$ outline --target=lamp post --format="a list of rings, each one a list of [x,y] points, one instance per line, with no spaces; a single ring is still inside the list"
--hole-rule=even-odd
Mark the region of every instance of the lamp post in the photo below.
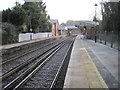
[[[30,39],[31,41],[33,37],[32,36],[32,30],[33,32],[32,25],[31,16],[34,14],[40,14],[38,13],[32,13],[31,15],[31,12],[29,16],[30,18]]]
[[[69,35],[69,31],[68,27],[65,27],[66,32],[67,30],[67,34],[69,37],[70,33]]]
[[[96,24],[97,26],[97,17],[96,19],[97,13],[97,6],[99,6],[95,3],[94,7],[95,5],[95,14],[93,22],[94,20],[95,22],[95,44],[97,41],[97,31],[96,31],[97,29]]]
[[[32,34],[33,30],[32,27],[32,23],[31,16],[37,14],[39,15],[41,13],[32,13],[31,15],[31,12],[29,16],[30,18],[30,40],[32,40]],[[40,20],[40,19],[39,18],[39,20]]]
[[[32,33],[30,33],[30,40],[32,40]],[[32,32],[32,28],[30,28],[30,32]]]
[[[55,31],[55,37],[56,35],[56,23],[54,23]]]
[[[95,5],[95,17],[96,19],[97,11],[97,6],[99,6],[95,3],[94,7]]]
[[[30,15],[30,40],[32,40],[32,35],[31,32],[32,34],[32,30],[31,19],[31,12]]]

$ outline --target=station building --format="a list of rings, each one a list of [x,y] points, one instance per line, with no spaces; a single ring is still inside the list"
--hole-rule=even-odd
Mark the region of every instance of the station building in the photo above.
[[[59,35],[58,27],[59,25],[59,21],[56,19],[50,19],[50,21],[52,24],[52,36],[55,36]]]

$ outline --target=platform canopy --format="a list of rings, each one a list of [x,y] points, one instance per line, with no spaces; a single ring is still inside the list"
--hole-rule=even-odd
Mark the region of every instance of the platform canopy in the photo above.
[[[63,26],[61,25],[57,28],[60,30],[64,30],[73,29],[77,29],[77,27],[68,25],[67,26]]]

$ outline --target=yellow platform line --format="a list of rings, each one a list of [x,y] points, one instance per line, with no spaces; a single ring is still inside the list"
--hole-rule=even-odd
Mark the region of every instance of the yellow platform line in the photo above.
[[[14,43],[16,44],[12,44],[4,46],[0,46],[0,49],[8,47],[18,45],[23,43]]]
[[[82,56],[83,58],[84,56],[84,60],[83,64],[84,62],[84,67],[86,74],[86,75],[89,85],[90,88],[103,88],[108,90],[108,86],[107,85],[104,81],[98,70],[96,66],[93,62],[89,54],[85,48],[83,49],[85,50],[81,50]],[[82,45],[82,49],[84,47],[82,42],[81,41],[80,39],[81,45],[82,43],[81,47]]]
[[[18,45],[23,44],[35,42],[46,39],[48,38],[38,38],[40,39],[36,39],[25,41],[21,42],[8,45],[3,46],[5,45],[1,46],[0,45],[0,49],[1,49],[9,47]]]
[[[107,85],[104,81],[97,68],[92,60],[92,59],[84,46],[84,44],[81,40],[79,36],[77,36],[75,41],[73,47],[69,63],[68,68],[65,79],[64,85],[64,89],[67,88],[89,88],[90,90],[94,89],[95,90],[99,89],[104,90],[109,90]]]
[[[62,37],[66,37],[66,35],[60,35],[62,36],[49,37],[38,38],[36,39],[28,40],[17,43],[12,44],[8,45],[3,46],[5,45],[1,46],[0,45],[0,49],[6,48],[9,47],[18,45],[23,44],[29,43],[30,41],[30,43],[39,41],[51,38],[57,38]]]

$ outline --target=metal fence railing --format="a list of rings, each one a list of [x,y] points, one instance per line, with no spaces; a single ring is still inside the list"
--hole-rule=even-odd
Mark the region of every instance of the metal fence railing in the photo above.
[[[120,46],[119,46],[119,37],[118,37],[118,34],[115,34],[113,31],[98,31],[92,35],[91,38],[92,40],[95,40],[95,42],[103,43],[104,45],[110,46],[111,48],[114,48],[120,50]],[[95,39],[96,39],[96,40]]]

